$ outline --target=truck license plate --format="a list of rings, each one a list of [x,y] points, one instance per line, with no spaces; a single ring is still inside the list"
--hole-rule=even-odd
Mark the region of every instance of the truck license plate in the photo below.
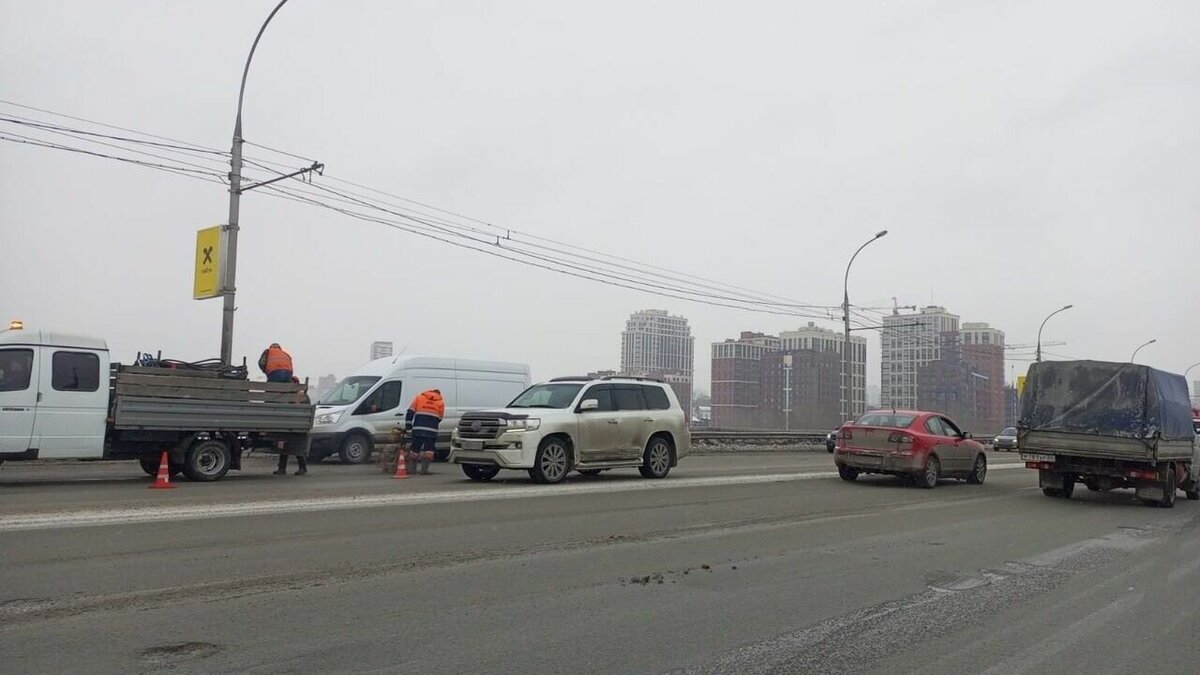
[[[484,447],[484,441],[478,441],[464,440],[461,442],[463,450],[482,450]]]
[[[1042,454],[1040,453],[1021,453],[1020,456],[1023,461],[1040,462],[1048,462],[1052,463],[1056,461],[1055,455]]]

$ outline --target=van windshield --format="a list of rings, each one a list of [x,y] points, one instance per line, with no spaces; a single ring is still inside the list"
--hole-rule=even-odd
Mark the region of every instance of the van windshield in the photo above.
[[[583,386],[583,383],[555,383],[535,385],[526,390],[510,403],[507,407],[512,408],[546,408],[563,409],[570,406]]]
[[[318,404],[335,406],[348,405],[357,401],[381,378],[376,376],[352,376],[345,378],[319,400]]]

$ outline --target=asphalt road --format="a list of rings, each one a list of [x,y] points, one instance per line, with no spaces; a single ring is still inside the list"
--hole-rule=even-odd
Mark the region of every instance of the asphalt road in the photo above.
[[[438,475],[395,481],[370,468],[318,465],[307,478],[272,476],[266,459],[221,482],[153,492],[134,464],[3,465],[0,474],[0,673],[346,673],[853,673],[1196,673],[1200,665],[1200,503],[1182,500],[1172,511],[1141,506],[1130,493],[1080,494],[1070,501],[1045,498],[1013,455],[998,453],[983,487],[950,481],[929,492],[883,477],[842,483],[825,453],[691,457],[662,482],[621,470],[552,487],[532,485],[522,473],[488,484],[469,483],[451,466],[435,466]]]

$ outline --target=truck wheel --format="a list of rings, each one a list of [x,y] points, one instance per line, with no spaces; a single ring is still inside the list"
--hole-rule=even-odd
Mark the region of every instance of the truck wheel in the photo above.
[[[1169,465],[1163,487],[1164,495],[1162,499],[1158,504],[1161,508],[1173,508],[1175,504],[1177,486],[1175,470],[1173,465]]]
[[[856,480],[859,475],[859,471],[853,467],[843,466],[838,466],[838,472],[841,479],[848,482],[852,482]]]
[[[1200,486],[1195,489],[1185,491],[1185,495],[1187,500],[1194,501],[1200,501]]]
[[[140,458],[139,463],[143,471],[151,477],[157,477],[158,468],[160,460],[159,458]],[[169,462],[169,474],[173,479],[181,473],[183,465],[173,462]]]
[[[1063,497],[1063,491],[1058,488],[1042,488],[1043,494],[1048,497],[1059,498]]]
[[[499,473],[500,467],[493,465],[467,464],[461,464],[462,472],[471,480],[476,481],[488,481],[494,478]]]
[[[975,464],[971,472],[966,479],[969,484],[979,485],[983,483],[985,479],[987,471],[987,466],[986,459],[983,454],[979,454],[976,459]]]
[[[210,439],[196,444],[187,453],[183,467],[183,473],[189,480],[201,482],[209,482],[221,479],[229,470],[231,466],[231,453],[227,444],[219,440]]]
[[[545,484],[553,484],[561,482],[570,470],[571,459],[568,444],[563,438],[554,436],[543,440],[539,447],[535,457],[534,467],[528,471],[530,476],[535,482]]]
[[[342,463],[347,464],[362,464],[368,460],[372,452],[372,444],[371,439],[364,434],[356,432],[348,435],[342,444],[338,454]]]

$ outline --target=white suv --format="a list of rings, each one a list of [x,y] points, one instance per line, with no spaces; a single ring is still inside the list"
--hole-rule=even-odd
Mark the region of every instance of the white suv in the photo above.
[[[560,483],[572,469],[584,475],[595,475],[606,469],[636,467],[646,478],[663,478],[690,449],[690,438],[685,415],[670,386],[648,378],[607,377],[599,379],[559,378],[528,388],[502,410],[465,413],[452,434],[450,461],[459,464],[471,480],[489,481],[502,469],[524,469],[539,483]]]

